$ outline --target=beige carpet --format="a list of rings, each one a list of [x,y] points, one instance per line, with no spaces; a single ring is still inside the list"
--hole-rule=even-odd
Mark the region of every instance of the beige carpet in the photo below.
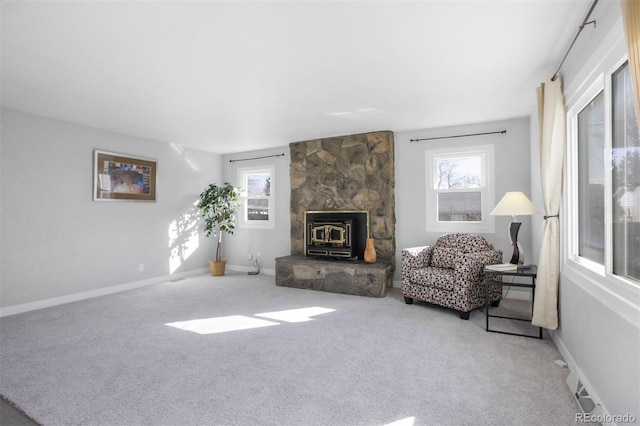
[[[199,276],[0,319],[0,393],[37,421],[47,425],[493,425],[573,425],[577,407],[564,381],[569,372],[553,363],[561,357],[552,342],[485,332],[484,311],[473,311],[469,321],[460,320],[455,312],[421,303],[406,306],[398,289],[381,299],[278,287],[271,276],[231,273],[224,277]]]

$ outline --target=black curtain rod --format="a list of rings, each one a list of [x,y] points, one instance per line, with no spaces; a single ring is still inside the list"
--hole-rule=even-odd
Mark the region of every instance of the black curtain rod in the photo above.
[[[459,135],[450,136],[436,137],[428,138],[414,139],[410,139],[410,142],[416,142],[430,140],[444,139],[455,138],[464,137],[477,136],[493,134],[506,134],[508,130],[504,129],[506,130],[499,131],[480,133],[469,134]]]
[[[242,159],[232,159],[228,161],[231,163],[242,161],[246,161],[260,159],[275,157],[285,156],[285,154],[283,152],[282,154],[278,154],[265,156],[248,158]]]
[[[588,21],[589,18],[599,0],[594,0],[588,12],[583,20],[581,25],[579,27],[578,31],[575,36],[556,71],[550,81],[555,81],[561,68],[579,36],[586,25],[593,23],[595,28],[596,20]]]

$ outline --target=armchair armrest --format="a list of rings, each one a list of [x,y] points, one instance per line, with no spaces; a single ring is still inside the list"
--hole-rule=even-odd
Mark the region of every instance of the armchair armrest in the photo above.
[[[456,277],[456,285],[463,286],[468,285],[465,283],[480,282],[480,277],[485,265],[499,263],[502,261],[502,251],[493,249],[470,253],[466,253],[459,258],[454,264],[454,268]]]
[[[420,247],[407,248],[402,250],[402,268],[403,272],[407,270],[417,269],[429,266],[430,261],[433,250],[433,246],[424,246]]]
[[[477,274],[481,273],[485,265],[498,263],[502,263],[502,251],[493,249],[495,250],[488,250],[476,252],[468,253],[464,255],[465,261],[473,265],[478,268]]]

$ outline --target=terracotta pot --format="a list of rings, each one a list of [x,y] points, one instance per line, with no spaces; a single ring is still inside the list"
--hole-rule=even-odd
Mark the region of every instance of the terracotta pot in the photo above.
[[[211,274],[213,276],[223,276],[225,273],[226,260],[221,260],[223,261],[209,261]]]
[[[375,249],[374,243],[374,239],[372,238],[367,238],[366,241],[365,249],[364,254],[364,262],[370,264],[375,263],[377,259],[377,255]]]

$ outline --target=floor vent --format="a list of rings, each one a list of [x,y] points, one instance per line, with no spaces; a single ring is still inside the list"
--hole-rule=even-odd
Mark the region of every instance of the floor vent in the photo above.
[[[566,382],[570,389],[574,398],[577,402],[579,407],[582,412],[580,419],[597,418],[603,415],[604,411],[600,403],[591,395],[581,379],[575,369],[572,369],[566,380]],[[576,418],[578,421],[578,416]]]

